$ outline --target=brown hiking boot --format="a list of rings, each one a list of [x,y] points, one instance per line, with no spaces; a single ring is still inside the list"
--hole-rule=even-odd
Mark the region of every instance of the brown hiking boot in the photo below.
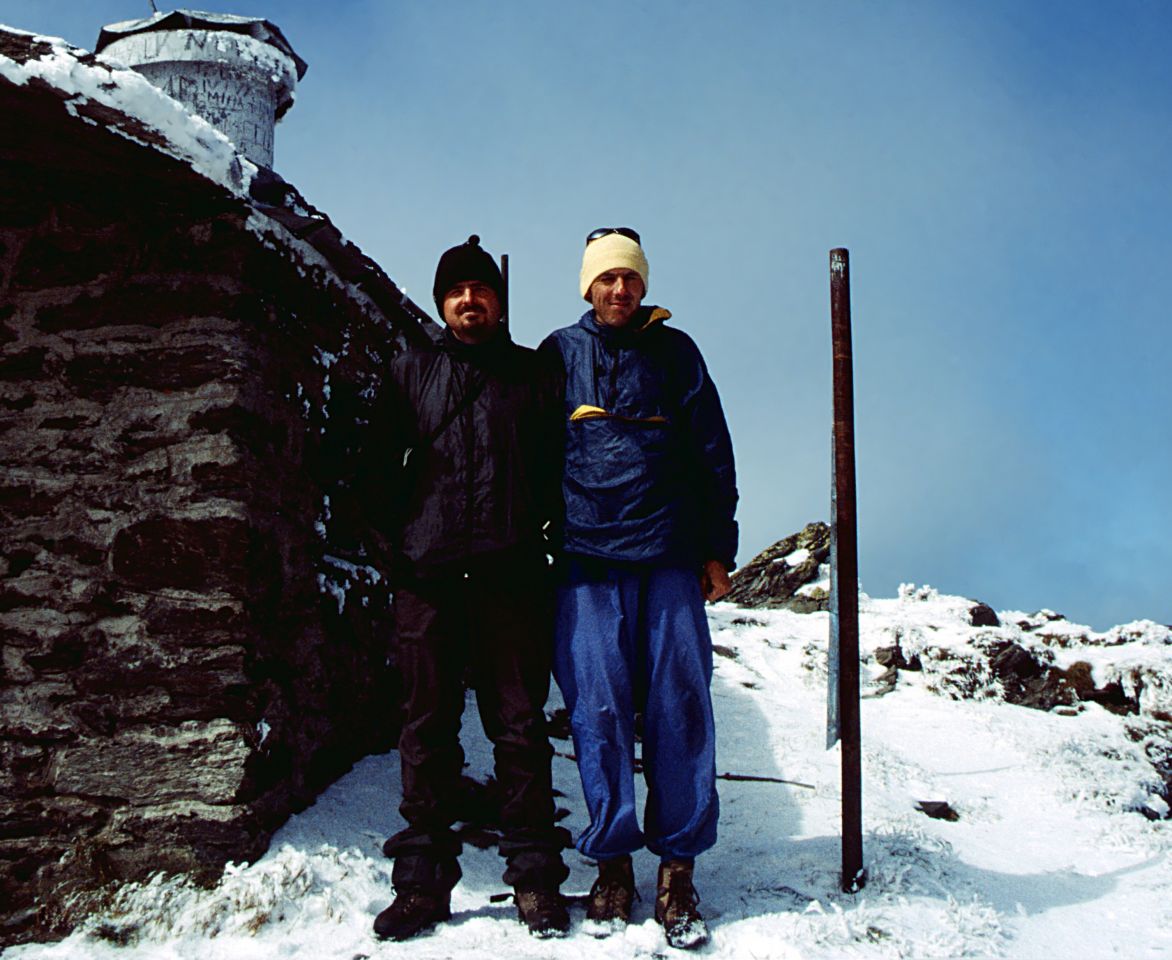
[[[397,894],[392,903],[377,916],[374,922],[374,931],[379,938],[399,941],[411,938],[440,921],[450,919],[450,899],[448,894],[434,895],[417,890],[406,890]]]
[[[570,924],[570,918],[562,897],[558,890],[540,889],[522,890],[516,888],[514,896],[519,916],[533,935],[540,938],[561,937],[567,934]]]
[[[680,949],[691,949],[703,944],[708,938],[708,931],[704,921],[697,909],[699,897],[692,883],[693,863],[687,860],[665,860],[659,866],[655,914],[657,922],[663,926],[668,945]]]
[[[598,862],[598,876],[589,893],[585,929],[593,935],[602,937],[618,931],[629,922],[635,893],[632,858],[628,855]]]

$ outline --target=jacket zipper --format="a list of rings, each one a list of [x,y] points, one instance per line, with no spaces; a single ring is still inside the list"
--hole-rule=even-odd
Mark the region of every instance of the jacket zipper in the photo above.
[[[473,502],[475,486],[474,481],[475,432],[474,427],[474,399],[465,412],[465,441],[466,451],[465,462],[466,466],[465,515],[465,539],[466,543],[465,556],[469,554],[472,544],[473,522]],[[469,368],[465,365],[464,374],[464,390],[468,389],[471,379]]]

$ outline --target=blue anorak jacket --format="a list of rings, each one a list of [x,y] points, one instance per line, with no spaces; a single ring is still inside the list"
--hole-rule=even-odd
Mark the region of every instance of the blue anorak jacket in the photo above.
[[[739,532],[734,517],[738,498],[732,444],[719,398],[697,346],[686,333],[663,324],[671,313],[659,307],[643,306],[626,326],[617,328],[596,323],[594,310],[587,311],[575,325],[556,330],[542,343],[541,350],[559,353],[565,368],[565,446],[563,550],[567,553],[618,563],[697,567],[712,559],[733,570]]]

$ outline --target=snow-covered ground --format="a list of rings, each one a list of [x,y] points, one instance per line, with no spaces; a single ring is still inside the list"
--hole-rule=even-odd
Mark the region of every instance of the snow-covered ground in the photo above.
[[[713,935],[701,956],[735,958],[952,957],[1071,958],[1172,958],[1172,821],[1143,815],[1161,811],[1160,782],[1143,750],[1155,731],[1168,735],[1166,716],[1172,630],[1143,621],[1102,635],[1045,615],[1001,614],[1005,627],[973,628],[967,619],[971,601],[907,588],[895,599],[861,601],[861,628],[866,667],[863,708],[866,887],[854,895],[839,891],[839,753],[824,749],[827,615],[741,610],[723,603],[710,609],[717,665],[713,688],[719,737],[718,770],[790,781],[723,780],[719,845],[697,862],[697,884]],[[372,916],[391,899],[390,864],[379,851],[384,838],[399,828],[397,754],[369,757],[278,833],[268,854],[252,866],[231,868],[215,890],[196,890],[171,879],[128,889],[118,904],[63,943],[10,948],[10,960],[262,960],[297,957],[343,960],[404,957],[627,958],[684,955],[667,947],[652,917],[655,859],[645,854],[635,858],[641,900],[628,930],[599,941],[582,932],[583,906],[574,904],[572,933],[566,939],[537,941],[516,921],[495,851],[466,847],[450,923],[406,944],[381,943],[370,932]],[[1114,678],[1145,690],[1140,716],[1118,716],[1095,704],[1047,712],[1006,704],[978,669],[962,682],[964,655],[993,639],[1048,650],[1060,666],[1081,658],[1091,664],[1098,684]],[[920,653],[925,669],[901,673],[893,691],[876,697],[874,650],[897,641],[906,654]],[[573,761],[555,756],[554,776],[575,833],[585,825]],[[465,741],[473,776],[489,773],[490,754],[470,706]],[[571,850],[567,894],[585,894],[593,878],[593,867]],[[955,821],[930,818],[916,808],[920,801],[946,801],[959,815]]]

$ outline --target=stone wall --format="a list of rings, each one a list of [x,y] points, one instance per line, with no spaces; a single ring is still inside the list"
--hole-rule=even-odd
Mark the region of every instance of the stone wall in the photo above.
[[[277,826],[362,755],[390,745],[395,719],[393,680],[385,649],[386,590],[361,555],[361,521],[344,509],[346,479],[360,458],[354,424],[378,390],[378,371],[399,345],[395,324],[412,322],[340,281],[333,267],[249,204],[152,149],[70,117],[52,97],[0,85],[0,110],[19,135],[0,146],[0,691],[0,943],[61,932],[105,881],[141,878],[160,868],[212,879],[226,861],[256,858]]]

